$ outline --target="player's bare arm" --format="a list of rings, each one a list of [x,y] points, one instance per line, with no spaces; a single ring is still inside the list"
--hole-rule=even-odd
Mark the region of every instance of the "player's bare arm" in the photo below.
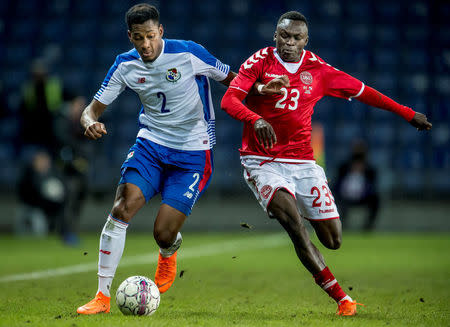
[[[80,121],[81,125],[85,130],[84,135],[88,138],[94,140],[101,138],[103,134],[107,134],[107,132],[104,124],[98,121],[99,118],[107,107],[108,106],[94,99],[85,109],[82,114]]]
[[[432,126],[432,125],[427,119],[426,115],[422,114],[423,113],[416,112],[414,116],[410,122],[411,125],[417,128],[417,130],[421,131],[424,130],[431,130]]]
[[[235,72],[231,71],[230,71],[225,79],[220,82],[221,83],[226,86],[228,87],[233,79],[238,75]]]

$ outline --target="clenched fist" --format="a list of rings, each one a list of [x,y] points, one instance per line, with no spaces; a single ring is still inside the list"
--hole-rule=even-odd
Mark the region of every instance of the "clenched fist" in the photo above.
[[[102,137],[104,135],[102,134],[107,134],[107,132],[104,124],[99,122],[93,122],[87,127],[84,133],[84,135],[90,139],[95,140],[96,140]]]

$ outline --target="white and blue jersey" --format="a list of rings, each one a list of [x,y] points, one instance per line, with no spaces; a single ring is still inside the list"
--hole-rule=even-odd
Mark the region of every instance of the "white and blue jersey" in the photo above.
[[[207,150],[212,148],[215,143],[215,118],[208,77],[221,82],[226,78],[230,70],[229,66],[222,63],[208,52],[204,47],[192,41],[164,39],[162,53],[152,62],[143,62],[136,49],[119,55],[110,69],[99,90],[93,98],[106,105],[112,103],[121,92],[127,87],[136,92],[141,100],[142,106],[139,116],[139,128],[138,136],[167,147],[180,150]]]

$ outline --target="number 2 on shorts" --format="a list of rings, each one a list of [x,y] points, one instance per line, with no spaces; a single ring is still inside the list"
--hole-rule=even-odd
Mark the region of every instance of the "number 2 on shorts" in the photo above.
[[[199,173],[194,173],[193,176],[194,180],[195,179],[193,183],[189,186],[189,190],[192,190],[190,191],[195,192],[194,186],[195,188],[195,186],[198,182],[200,178],[200,177]]]

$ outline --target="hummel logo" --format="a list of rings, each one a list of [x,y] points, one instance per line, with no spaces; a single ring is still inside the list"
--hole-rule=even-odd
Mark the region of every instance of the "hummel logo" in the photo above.
[[[267,72],[266,71],[265,76],[275,78],[281,77],[283,75],[272,74]]]

